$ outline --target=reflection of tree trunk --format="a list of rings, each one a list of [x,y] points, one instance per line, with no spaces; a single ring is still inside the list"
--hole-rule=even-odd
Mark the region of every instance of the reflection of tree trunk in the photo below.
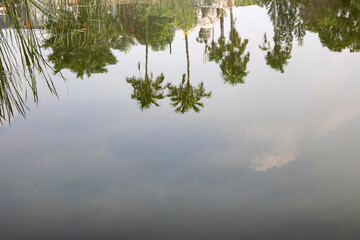
[[[230,38],[231,42],[233,38],[234,25],[233,14],[232,7],[230,7]]]
[[[274,0],[274,39],[276,44],[278,41],[278,33],[277,20],[278,16],[277,18],[277,0]]]
[[[214,28],[212,28],[212,42],[214,42]]]
[[[188,36],[186,33],[185,38],[185,45],[186,49],[187,65],[187,78],[188,84],[190,83],[189,78],[190,80],[190,63],[189,56],[188,41]]]
[[[277,2],[278,1],[274,0],[274,27],[277,27]]]
[[[172,53],[171,42],[171,27],[169,27],[169,41],[170,55]]]
[[[225,38],[224,29],[224,19],[223,12],[221,9],[220,21],[221,35],[221,39],[224,39]]]
[[[147,81],[148,77],[148,32],[149,34],[148,29],[148,17],[147,15],[146,22],[146,56],[145,71],[145,81]]]

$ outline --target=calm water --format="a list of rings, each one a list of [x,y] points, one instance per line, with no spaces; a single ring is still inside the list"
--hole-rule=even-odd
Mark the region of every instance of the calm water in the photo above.
[[[160,0],[135,4],[130,1],[96,2],[79,0],[42,4],[36,1],[20,1],[17,7],[3,0],[0,70],[1,77],[0,98],[1,127],[0,132],[0,239],[307,239],[360,239],[360,80],[360,6],[358,1],[347,0],[295,1],[290,0],[236,1]]]

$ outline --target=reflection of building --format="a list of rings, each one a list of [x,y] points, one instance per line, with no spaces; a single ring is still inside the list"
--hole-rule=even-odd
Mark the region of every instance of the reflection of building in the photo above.
[[[205,63],[208,59],[208,53],[209,55],[208,46],[208,42],[210,39],[212,34],[214,34],[214,27],[223,13],[225,8],[228,6],[228,1],[224,0],[198,0],[195,9],[196,14],[195,19],[195,24],[200,27],[198,41],[205,43],[205,49],[203,59]],[[231,6],[233,4],[230,2]]]
[[[231,5],[232,7],[234,4],[234,0],[191,0],[192,5],[195,9],[196,16],[195,17],[195,24],[202,28],[209,29],[213,28],[219,20],[219,9],[224,9]],[[80,2],[80,0],[43,0],[36,2],[41,6],[48,10],[55,7],[58,11],[59,6],[65,7],[73,12],[76,11],[79,6],[83,6]],[[104,5],[109,7],[109,14],[116,15],[115,5],[138,4],[157,4],[161,2],[161,0],[151,0],[153,1],[145,0],[100,0],[100,5]],[[31,4],[32,5],[31,14],[33,16],[26,16],[26,13],[21,10],[23,16],[24,16],[22,20],[31,22],[34,28],[38,28],[44,25],[48,18],[40,9]],[[0,6],[0,15],[6,15],[6,7],[1,5]]]
[[[208,29],[214,27],[218,21],[220,16],[220,9],[224,9],[229,6],[228,5],[228,1],[224,0],[198,0],[195,9],[196,15],[195,22],[199,27]]]
[[[219,17],[218,13],[217,8],[213,7],[197,7],[196,10],[196,14],[195,21],[196,25],[197,25],[202,28],[213,28],[218,21],[218,17]]]

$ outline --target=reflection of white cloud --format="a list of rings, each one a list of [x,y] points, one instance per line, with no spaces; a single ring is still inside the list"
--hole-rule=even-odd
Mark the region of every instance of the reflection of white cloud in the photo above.
[[[296,159],[296,155],[294,153],[290,152],[285,152],[277,154],[271,153],[265,157],[257,158],[251,163],[250,167],[258,171],[266,171],[271,168],[276,167],[281,167],[287,164],[287,163]]]
[[[332,112],[329,114],[323,115],[320,122],[321,122],[314,131],[314,135],[318,137],[324,137],[330,133],[335,131],[353,120],[360,114],[360,109],[355,107],[348,107],[346,108],[342,108]]]
[[[247,132],[250,135],[259,138],[259,140],[272,142],[273,146],[270,151],[266,151],[262,153],[252,161],[250,167],[258,171],[265,171],[274,167],[281,167],[287,164],[287,163],[296,159],[297,154],[294,153],[296,148],[296,143],[303,135],[303,130],[295,125],[286,127],[276,126],[259,127]],[[330,133],[336,131],[352,121],[360,115],[360,108],[353,104],[357,102],[350,99],[344,98],[342,103],[341,101],[337,106],[335,103],[325,107],[321,105],[315,115],[312,115],[311,121],[308,121],[311,135],[317,137],[325,137]],[[293,122],[299,121],[298,119]]]
[[[257,128],[247,132],[251,135],[261,139],[262,140],[271,140],[274,144],[272,151],[264,154],[263,157],[258,157],[252,161],[250,167],[258,171],[266,171],[271,168],[276,167],[281,167],[287,164],[287,163],[296,159],[296,155],[293,150],[296,143],[302,136],[303,134],[302,128],[297,126],[279,127],[281,126],[271,126],[264,128]]]

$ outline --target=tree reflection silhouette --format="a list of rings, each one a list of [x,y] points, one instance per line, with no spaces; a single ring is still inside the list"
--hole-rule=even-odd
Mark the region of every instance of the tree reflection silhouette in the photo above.
[[[250,60],[250,52],[245,53],[248,42],[248,39],[242,40],[238,32],[235,27],[235,21],[233,17],[233,12],[231,7],[230,9],[230,26],[229,41],[225,42],[225,39],[222,33],[216,44],[212,41],[209,53],[209,60],[220,64],[221,73],[223,78],[225,82],[231,85],[236,85],[240,83],[244,83],[244,79],[248,74],[247,65]],[[223,34],[223,21],[220,21],[221,27],[221,31]]]
[[[131,96],[132,99],[136,99],[138,102],[140,106],[141,110],[148,109],[153,103],[155,106],[159,106],[159,105],[156,100],[159,100],[164,98],[163,90],[164,88],[162,84],[164,80],[164,75],[162,74],[154,79],[152,74],[149,75],[145,74],[145,78],[139,77],[140,78],[135,77],[131,77],[126,79],[127,82],[131,84],[134,89],[134,91],[132,95]]]
[[[298,14],[300,5],[301,4],[293,0],[280,1],[278,0],[261,0],[262,4],[264,4],[266,8],[271,21],[273,25],[274,35],[273,39],[274,43],[272,45],[267,38],[266,32],[264,35],[263,44],[258,47],[266,52],[265,60],[267,65],[268,65],[275,70],[284,73],[285,69],[284,69],[288,62],[291,57],[291,53],[293,45],[294,35],[297,39],[299,45],[302,45],[303,39],[305,35],[305,31],[303,21]]]
[[[328,1],[315,1],[311,0],[309,6],[300,8],[299,14],[304,21],[304,24],[307,30],[318,33],[321,43],[326,47],[332,51],[340,52],[345,49],[349,49],[351,53],[360,51],[360,1],[342,1],[338,0]]]
[[[131,84],[134,90],[133,94],[131,96],[132,99],[136,99],[140,106],[141,110],[148,109],[152,105],[159,106],[156,100],[164,99],[164,88],[162,84],[164,80],[164,75],[162,74],[154,79],[153,74],[148,75],[148,64],[149,30],[149,22],[147,16],[146,21],[146,29],[145,34],[146,48],[145,59],[146,57],[145,64],[145,78],[139,77],[132,77],[126,78],[126,81]]]
[[[183,114],[188,111],[192,109],[196,112],[200,112],[200,107],[204,107],[204,103],[200,102],[202,98],[206,97],[207,98],[211,97],[212,93],[210,92],[206,92],[204,87],[204,83],[202,82],[196,87],[190,84],[190,64],[188,42],[188,36],[185,31],[185,45],[187,64],[187,74],[183,74],[181,83],[177,86],[170,83],[168,83],[167,87],[169,90],[168,97],[170,98],[171,104],[175,108],[175,112],[178,112]]]
[[[59,23],[57,19],[50,18],[47,27],[51,32],[51,37],[45,41],[44,47],[52,49],[52,53],[48,57],[49,61],[54,63],[55,72],[59,72],[63,69],[68,69],[77,74],[77,77],[83,78],[84,74],[90,77],[90,75],[96,73],[107,73],[106,65],[116,64],[117,60],[111,51],[111,47],[120,44],[131,45],[131,39],[127,38],[117,38],[122,32],[122,24],[119,24],[114,17],[108,13],[109,7],[100,4],[99,0],[93,1],[79,0],[78,5],[73,7],[73,11],[68,11],[66,2],[59,2],[58,6],[60,14],[67,17]]]
[[[159,100],[168,96],[175,111],[184,113],[192,109],[197,112],[202,108],[201,98],[212,96],[204,90],[204,82],[196,86],[191,86],[190,75],[189,44],[188,33],[194,28],[196,20],[196,8],[207,7],[201,11],[204,16],[211,12],[211,23],[215,24],[220,18],[220,36],[217,41],[209,37],[214,26],[202,26],[199,37],[204,39],[206,57],[219,65],[224,82],[231,85],[236,85],[244,82],[249,73],[248,68],[250,53],[246,50],[250,40],[241,38],[236,28],[232,7],[257,3],[259,6],[264,6],[273,25],[273,35],[264,34],[263,42],[259,47],[264,51],[266,64],[273,69],[283,73],[291,58],[294,39],[301,45],[305,35],[305,30],[317,33],[322,44],[332,51],[342,51],[347,48],[351,52],[360,51],[360,9],[358,1],[342,0],[306,0],[263,0],[229,1],[225,5],[225,1],[162,0],[153,2],[149,1],[138,3],[125,3],[109,5],[100,0],[90,1],[85,0],[71,1],[56,1],[56,5],[42,3],[34,0],[20,0],[18,5],[9,0],[5,0],[1,2],[6,7],[6,21],[1,18],[2,24],[13,28],[0,31],[0,36],[3,40],[0,44],[1,55],[0,62],[0,120],[9,119],[17,112],[26,114],[26,96],[32,95],[34,102],[38,101],[36,75],[44,78],[50,91],[56,95],[56,91],[50,77],[53,72],[60,73],[64,69],[68,69],[80,77],[107,72],[106,67],[117,62],[112,50],[117,50],[127,53],[136,44],[145,45],[146,52],[145,75],[141,77],[129,77],[125,80],[132,85],[134,91],[131,97],[139,102],[141,109],[148,108],[153,105],[159,106]],[[176,29],[185,32],[185,45],[187,64],[187,71],[182,77],[180,85],[164,84],[164,75],[153,76],[148,69],[149,47],[154,51],[164,51],[169,44],[171,54]],[[41,11],[47,20],[43,29],[31,17],[31,6]],[[225,9],[230,5],[230,34],[225,37],[224,23]],[[54,64],[53,68],[49,67],[41,52],[42,47],[51,51],[48,57],[49,62]],[[47,31],[46,41],[35,34],[35,26]]]

